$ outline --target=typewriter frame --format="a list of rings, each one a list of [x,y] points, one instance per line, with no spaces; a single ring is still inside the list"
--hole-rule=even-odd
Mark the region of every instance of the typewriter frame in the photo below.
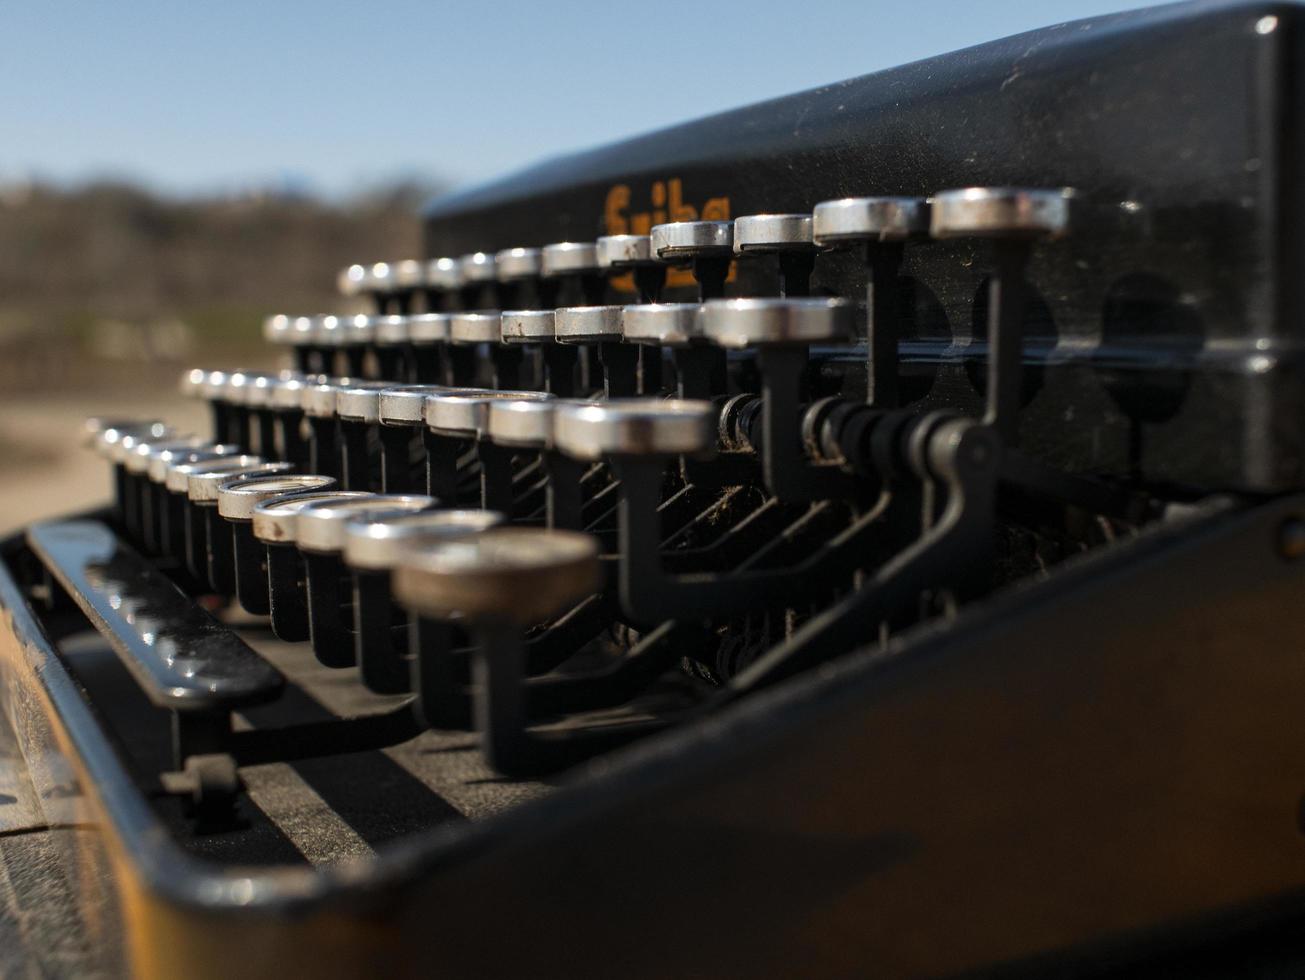
[[[89,932],[145,975],[220,975],[232,947],[251,951],[250,976],[438,968],[452,975],[488,975],[529,967],[534,975],[584,974],[618,967],[636,977],[698,972],[841,974],[873,961],[890,973],[955,973],[981,966],[1034,971],[1184,963],[1197,970],[1266,948],[1305,909],[1305,867],[1280,862],[1284,849],[1303,847],[1298,820],[1305,750],[1290,744],[1297,729],[1294,691],[1305,682],[1305,663],[1291,647],[1305,627],[1305,607],[1289,601],[1305,583],[1305,496],[1245,508],[1221,500],[1140,534],[1134,541],[1071,560],[1057,578],[1008,590],[961,612],[952,629],[923,624],[880,651],[860,652],[737,705],[581,767],[555,795],[475,823],[444,825],[381,852],[362,869],[220,870],[184,853],[159,824],[8,568],[0,568],[0,676],[10,718],[52,826],[71,828],[65,869],[84,890],[80,895]],[[1131,836],[1167,826],[1204,852],[1239,846],[1239,881],[1185,866],[1178,855]],[[1177,692],[1168,709],[1155,711],[1149,746],[1114,725],[1122,715],[1164,707],[1163,687]],[[1173,751],[1206,753],[1204,777],[1173,784]],[[1240,798],[1255,805],[1211,827],[1203,807]],[[652,933],[681,937],[652,962],[642,952]],[[982,842],[982,869],[947,866],[965,849]],[[1218,716],[1230,698],[1258,712]],[[888,778],[874,787],[857,783],[856,769]],[[1016,731],[1038,731],[1045,742],[1011,742]],[[695,931],[693,923],[709,907],[714,929]],[[922,900],[935,914],[927,923],[912,921]],[[920,930],[919,940],[902,947],[901,930]],[[507,929],[516,941],[498,944],[494,930]]]
[[[0,573],[0,694],[51,826],[67,830],[67,861],[89,934],[142,975],[222,973],[233,950],[246,955],[250,975],[446,972],[481,976],[529,967],[536,976],[622,971],[630,975],[856,973],[873,964],[894,973],[1028,972],[1177,967],[1194,976],[1251,957],[1298,964],[1289,936],[1305,905],[1305,864],[1299,814],[1305,767],[1295,714],[1305,663],[1292,648],[1305,627],[1305,562],[1296,545],[1305,517],[1305,497],[1214,497],[1117,545],[1068,561],[1046,580],[1014,586],[965,608],[945,626],[925,623],[878,650],[857,652],[712,715],[581,767],[556,794],[473,824],[447,825],[389,847],[362,868],[221,871],[184,853],[167,834],[107,740],[93,707],[65,667],[14,571],[29,560],[20,537],[6,543]],[[429,211],[429,245],[442,251],[540,243],[576,226],[609,182],[602,154],[551,165],[508,185],[457,197]],[[1261,124],[1297,115],[1300,10],[1264,4],[1204,12],[1179,9],[1099,19],[1100,34],[1168,35],[1151,71],[1158,76],[1201,67],[1187,44],[1273,17],[1280,31],[1251,63]],[[1300,298],[1273,275],[1248,286],[1256,337],[1283,343],[1263,385],[1242,374],[1178,440],[1234,441],[1249,434],[1218,422],[1299,410],[1302,399],[1297,341],[1270,326],[1298,322]],[[1162,451],[1149,462],[1158,482],[1286,494],[1302,482],[1297,432],[1252,432],[1241,458],[1188,464]],[[877,76],[874,85],[910,85],[920,77],[994,77],[1027,49],[1086,58],[1097,47],[1060,29],[1008,40]],[[1288,215],[1300,215],[1298,147],[1260,129],[1270,162],[1252,179]],[[558,196],[553,226],[534,220],[531,240],[511,240],[523,217],[515,202],[555,190],[568,167],[594,175],[571,208]],[[1285,270],[1300,255],[1299,222],[1271,220],[1263,206],[1255,229],[1274,243],[1270,266]],[[671,159],[703,131],[693,125],[657,137]],[[1186,864],[1173,840],[1194,854],[1236,854],[1230,869]],[[829,90],[742,112],[783,117]],[[650,146],[637,140],[610,154],[618,162]]]

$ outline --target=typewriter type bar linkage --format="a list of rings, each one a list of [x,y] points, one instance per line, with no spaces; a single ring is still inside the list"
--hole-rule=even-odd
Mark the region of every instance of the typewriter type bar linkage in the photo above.
[[[268,339],[293,347],[296,372],[187,372],[182,388],[211,404],[212,439],[177,435],[156,422],[106,425],[94,437],[115,465],[120,526],[144,553],[157,556],[183,586],[227,597],[268,622],[282,641],[308,643],[323,666],[359,669],[359,682],[374,692],[411,698],[381,737],[406,737],[423,726],[476,730],[489,763],[512,776],[562,769],[929,620],[948,617],[999,583],[999,498],[1008,491],[1133,527],[1150,516],[1113,482],[1058,469],[1020,450],[1029,257],[1071,233],[1072,194],[1064,189],[971,188],[919,197],[852,198],[815,204],[813,211],[656,225],[650,233],[469,254],[457,259],[353,266],[340,277],[347,293],[371,296],[374,315],[269,318]],[[966,241],[990,275],[974,325],[987,350],[983,405],[972,413],[913,405],[900,388],[906,297],[899,271],[909,251]],[[817,258],[848,253],[868,271],[864,294],[812,296]],[[735,270],[771,262],[769,294],[724,297]],[[648,714],[646,703],[687,663],[695,688]],[[697,302],[659,301],[673,269],[689,270]],[[220,721],[204,746],[239,760],[250,755]],[[176,767],[185,772],[189,741],[180,739]],[[157,492],[139,475],[157,463]],[[124,640],[120,655],[138,659],[140,650]],[[621,303],[624,273],[636,289]]]

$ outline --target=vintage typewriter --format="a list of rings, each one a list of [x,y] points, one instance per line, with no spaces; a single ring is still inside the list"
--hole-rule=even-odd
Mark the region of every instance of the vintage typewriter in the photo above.
[[[434,202],[424,214],[426,259],[359,263],[340,276],[354,313],[272,316],[266,337],[285,354],[279,374],[202,364],[181,381],[212,412],[211,432],[179,433],[164,419],[91,419],[86,438],[114,479],[105,509],[33,526],[6,543],[0,577],[4,709],[28,771],[0,796],[0,833],[49,828],[62,858],[48,870],[86,943],[100,967],[152,975],[873,976],[1132,972],[1192,976],[1300,968],[1293,940],[1305,878],[1305,368],[1302,364],[1302,97],[1305,24],[1296,6],[1196,4],[1071,23],[714,117],[543,165]]]

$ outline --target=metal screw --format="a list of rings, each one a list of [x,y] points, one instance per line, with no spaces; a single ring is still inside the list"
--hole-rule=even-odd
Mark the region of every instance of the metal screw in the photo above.
[[[1287,560],[1292,561],[1305,558],[1305,521],[1298,517],[1293,517],[1285,520],[1280,526],[1278,536],[1278,548],[1280,556]]]

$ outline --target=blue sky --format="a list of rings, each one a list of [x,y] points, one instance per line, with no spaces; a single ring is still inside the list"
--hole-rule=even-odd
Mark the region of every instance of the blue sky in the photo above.
[[[483,3],[392,2],[371,4],[292,0],[201,1],[0,0],[0,182],[39,177],[67,182],[106,174],[140,180],[171,193],[226,191],[261,185],[290,185],[336,195],[401,174],[423,174],[468,183],[552,155],[734,106],[853,76],[1047,24],[1142,5],[1101,0],[915,0],[694,2],[679,0],[598,4],[507,0]]]

